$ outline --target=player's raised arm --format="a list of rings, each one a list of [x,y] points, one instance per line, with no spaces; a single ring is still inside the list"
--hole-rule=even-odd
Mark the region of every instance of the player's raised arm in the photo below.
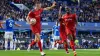
[[[29,23],[30,25],[29,17],[28,15],[26,19],[27,23]]]
[[[30,25],[29,16],[31,13],[32,12],[29,12],[27,17],[26,18],[27,23],[29,23]]]
[[[60,6],[59,10],[59,14],[58,15],[60,20],[62,14],[61,13],[62,6]]]
[[[20,27],[22,26],[16,23],[14,25],[18,27]]]
[[[56,6],[56,2],[53,2],[52,6],[51,7],[47,7],[42,10],[48,10],[52,9]]]

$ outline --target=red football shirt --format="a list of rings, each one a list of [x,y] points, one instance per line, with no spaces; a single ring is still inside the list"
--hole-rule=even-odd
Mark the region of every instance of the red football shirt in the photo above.
[[[66,31],[65,30],[65,25],[62,24],[64,23],[62,18],[60,21],[60,32]]]
[[[64,19],[65,27],[71,29],[75,29],[76,27],[76,14],[65,14],[62,18]]]
[[[41,9],[32,11],[33,10],[30,11],[28,15],[30,18],[29,19],[35,18],[36,20],[36,24],[35,25],[31,25],[31,28],[35,27],[40,28],[41,28],[41,14],[43,11],[42,7]]]

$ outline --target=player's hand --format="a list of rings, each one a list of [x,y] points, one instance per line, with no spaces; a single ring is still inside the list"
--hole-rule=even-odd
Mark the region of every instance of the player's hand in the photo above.
[[[35,23],[30,22],[29,24],[31,25],[35,25]]]
[[[60,6],[60,9],[62,9],[62,6]]]
[[[61,23],[64,25],[65,25],[65,23]]]
[[[54,1],[52,5],[54,8],[56,6],[56,2]]]

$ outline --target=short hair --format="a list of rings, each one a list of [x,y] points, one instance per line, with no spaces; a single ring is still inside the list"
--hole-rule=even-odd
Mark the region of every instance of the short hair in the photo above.
[[[36,2],[35,5],[38,4],[42,4],[40,2]]]
[[[11,17],[11,15],[9,14],[5,15],[8,17]]]
[[[71,8],[69,7],[64,8],[67,10],[71,10]]]

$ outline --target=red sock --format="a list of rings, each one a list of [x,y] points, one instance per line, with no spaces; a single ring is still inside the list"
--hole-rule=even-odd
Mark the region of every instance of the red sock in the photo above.
[[[38,43],[38,46],[40,50],[41,53],[42,51],[42,45],[40,40]]]
[[[36,44],[37,43],[33,41],[35,40],[33,40],[30,45],[31,46]]]
[[[70,43],[70,45],[73,50],[74,52],[75,50],[75,45],[73,40],[71,40]]]
[[[67,53],[68,51],[68,45],[66,44],[64,44],[64,48],[66,51]]]

